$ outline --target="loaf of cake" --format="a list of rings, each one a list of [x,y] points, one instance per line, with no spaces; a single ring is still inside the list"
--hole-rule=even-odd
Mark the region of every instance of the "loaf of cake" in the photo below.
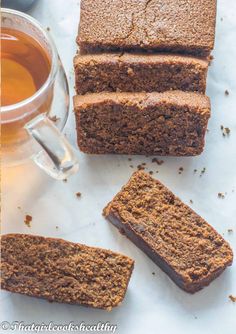
[[[204,138],[210,113],[210,103],[208,98],[201,94],[191,92],[173,91],[161,93],[100,93],[88,94],[74,97],[74,106],[76,121],[78,145],[82,152],[96,154],[114,153],[125,154],[149,154],[177,156],[191,156],[200,154],[204,147]]]
[[[91,53],[110,50],[130,50],[135,51],[139,50],[180,52],[198,55],[209,55],[214,45],[216,13],[216,0],[207,0],[203,1],[195,0],[182,0],[178,2],[175,0],[161,0],[149,1],[125,0],[121,1],[107,0],[81,0],[81,6],[79,30],[77,40],[81,52],[86,53]]]
[[[66,303],[76,304],[109,310],[121,303],[124,297],[133,268],[134,261],[123,255],[111,251],[70,242],[61,239],[47,238],[38,236],[19,234],[9,234],[1,236],[1,288],[9,291],[47,299],[51,301]]]
[[[171,90],[196,91],[196,92],[205,93],[206,85],[206,79],[208,67],[208,60],[194,57],[168,54],[130,54],[126,53],[122,54],[106,53],[102,54],[78,55],[74,58],[75,80],[75,87],[77,94],[94,93],[105,91],[116,92],[116,91],[125,92],[154,92],[152,91],[161,92]]]
[[[228,243],[202,218],[186,205],[168,189],[162,184],[143,171],[138,171],[133,174],[129,181],[107,206],[104,210],[104,216],[143,251],[181,288],[189,293],[193,293],[203,288],[223,272],[226,267],[231,265],[233,260],[233,253]]]

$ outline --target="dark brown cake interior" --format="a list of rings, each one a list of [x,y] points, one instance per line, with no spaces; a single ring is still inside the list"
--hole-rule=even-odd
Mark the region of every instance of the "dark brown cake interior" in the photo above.
[[[95,93],[105,91],[116,92],[139,92],[143,91],[148,92],[161,92],[171,90],[196,91],[201,93],[205,93],[206,85],[206,78],[208,66],[208,61],[204,59],[196,58],[185,56],[166,54],[119,54],[108,53],[104,54],[82,55],[77,55],[74,59],[76,90],[77,94]]]
[[[12,292],[16,292],[47,299],[53,301],[68,303],[74,303],[108,310],[120,304],[124,297],[133,267],[133,260],[123,255],[106,250],[73,243],[60,239],[55,239],[29,235],[12,234],[1,236],[1,287]]]
[[[232,263],[233,256],[231,248],[225,240],[203,219],[158,181],[154,179],[142,170],[134,173],[129,181],[108,205],[104,210],[104,215],[109,219],[132,240],[139,246],[164,270],[168,273],[175,282],[188,292],[194,292],[207,285],[229,265]]]
[[[204,146],[204,137],[208,120],[210,116],[210,106],[208,98],[200,94],[188,93],[184,93],[180,91],[173,91],[162,93],[108,93],[94,94],[74,97],[74,102],[78,140],[78,145],[83,152],[90,153],[110,153],[133,154],[148,154],[171,155],[175,156],[182,155],[190,156],[200,154]]]

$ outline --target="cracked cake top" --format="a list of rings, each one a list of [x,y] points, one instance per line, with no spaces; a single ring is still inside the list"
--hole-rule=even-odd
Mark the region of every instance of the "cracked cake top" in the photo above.
[[[180,52],[201,55],[209,55],[214,45],[216,9],[216,0],[125,0],[81,0],[81,7],[79,33],[77,39],[81,52],[94,52],[106,50],[155,50]]]

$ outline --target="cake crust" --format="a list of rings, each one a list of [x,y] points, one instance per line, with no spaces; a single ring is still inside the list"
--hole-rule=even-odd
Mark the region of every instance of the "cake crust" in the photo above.
[[[224,271],[226,267],[231,265],[233,260],[233,253],[228,243],[208,223],[185,204],[168,189],[162,184],[143,171],[138,171],[133,174],[129,181],[106,207],[103,212],[104,216],[143,251],[182,289],[193,294],[209,284]]]
[[[139,50],[164,51],[190,53],[200,55],[209,55],[214,46],[216,13],[216,0],[207,0],[203,1],[195,0],[184,0],[177,4],[175,0],[144,0],[140,1],[132,0],[117,1],[109,0],[82,0],[81,5],[79,31],[77,41],[80,47],[81,52],[90,53],[109,50]]]
[[[134,261],[126,256],[107,250],[70,242],[60,239],[29,235],[19,234],[8,234],[1,236],[1,288],[9,291],[46,299],[51,301],[74,304],[109,310],[121,303],[124,297],[134,265]]]
[[[74,59],[75,79],[75,87],[77,94],[96,93],[104,91],[116,92],[154,92],[152,91],[161,92],[171,90],[196,91],[196,92],[205,93],[206,87],[206,79],[209,61],[205,59],[180,55],[158,53],[160,54],[131,54],[125,53],[121,54],[115,53],[103,53],[101,54],[90,54],[82,55],[78,54]]]
[[[201,94],[177,91],[170,91],[162,93],[105,93],[89,94],[74,97],[74,106],[76,121],[78,145],[81,150],[86,153],[97,154],[115,153],[120,154],[152,154],[176,156],[186,156],[197,155],[201,153],[204,147],[204,141],[207,124],[210,116],[210,103],[208,98]]]

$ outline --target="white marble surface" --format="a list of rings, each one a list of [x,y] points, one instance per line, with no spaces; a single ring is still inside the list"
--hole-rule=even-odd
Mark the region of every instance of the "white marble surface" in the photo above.
[[[87,156],[77,151],[80,164],[79,173],[69,179],[67,183],[51,179],[30,162],[21,166],[2,170],[2,232],[30,233],[54,237],[61,237],[68,240],[111,249],[126,254],[135,259],[135,269],[123,305],[109,313],[102,311],[75,306],[58,304],[6,292],[0,292],[1,304],[0,321],[23,321],[27,323],[53,322],[66,324],[72,321],[79,323],[83,321],[88,324],[108,321],[118,326],[116,333],[122,334],[161,333],[169,334],[198,333],[231,334],[235,333],[236,323],[236,304],[229,300],[228,295],[236,295],[236,264],[227,270],[207,288],[194,295],[189,295],[182,291],[137,248],[104,219],[101,214],[103,208],[106,204],[127,180],[133,171],[131,164],[136,167],[139,163],[147,162],[147,170],[159,170],[159,174],[153,173],[184,201],[188,203],[228,240],[236,253],[236,81],[236,22],[235,18],[236,6],[235,0],[218,0],[218,9],[216,42],[213,62],[209,72],[207,92],[212,102],[212,115],[209,125],[205,151],[201,156],[192,158],[164,158],[164,164],[160,166],[151,163],[151,157],[135,156],[129,162],[127,156]],[[70,82],[71,95],[73,95],[73,76],[72,59],[76,50],[75,40],[79,16],[79,0],[38,0],[37,4],[30,13],[46,27],[50,27],[50,32],[55,40]],[[72,143],[76,146],[74,118],[72,110],[65,132]],[[23,223],[26,212],[34,217],[30,228]],[[231,128],[230,136],[223,138],[220,125]],[[224,199],[218,199],[218,192],[227,192]],[[79,200],[74,194],[79,191],[83,194]],[[200,178],[199,173],[205,166],[206,172]],[[178,170],[181,165],[185,169],[180,176]],[[227,229],[233,229],[234,233],[228,233]],[[230,94],[225,96],[226,88]],[[194,175],[194,168],[199,171]]]

